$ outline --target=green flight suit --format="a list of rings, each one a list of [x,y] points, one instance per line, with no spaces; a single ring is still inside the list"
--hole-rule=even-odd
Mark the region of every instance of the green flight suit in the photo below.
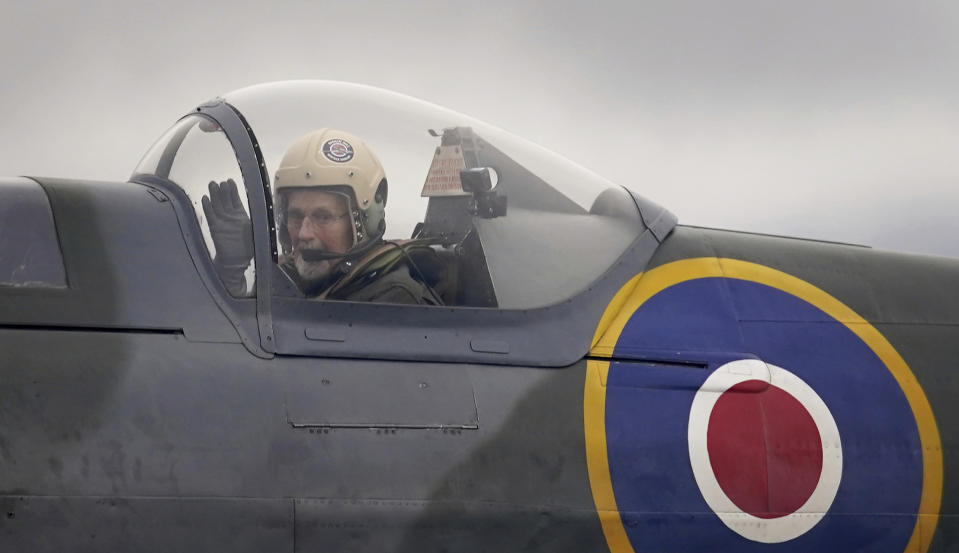
[[[416,272],[420,277],[429,278],[418,272],[429,267],[430,277],[436,274],[436,263],[424,260],[424,254],[433,254],[429,247],[418,243],[410,242],[405,244],[384,243],[353,263],[351,268],[344,273],[343,268],[317,290],[304,290],[293,262],[292,256],[286,255],[280,258],[280,268],[312,299],[404,304],[436,305],[441,303],[439,296],[419,279],[413,277],[411,272]],[[413,262],[412,257],[419,257],[420,261]],[[411,262],[416,265],[411,271]]]

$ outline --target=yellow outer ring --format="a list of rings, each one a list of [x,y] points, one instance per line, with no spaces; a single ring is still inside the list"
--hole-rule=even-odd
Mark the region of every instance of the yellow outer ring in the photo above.
[[[875,353],[890,371],[902,389],[910,405],[918,427],[923,455],[923,485],[916,525],[905,551],[925,553],[931,543],[939,517],[943,482],[943,460],[940,436],[931,407],[920,385],[906,362],[880,332],[850,308],[821,289],[791,275],[762,265],[726,258],[694,258],[669,263],[633,278],[618,292],[602,317],[594,336],[591,356],[611,357],[623,329],[637,309],[656,294],[676,284],[701,278],[720,277],[749,281],[776,288],[806,301],[845,325]],[[584,395],[584,423],[588,471],[593,498],[609,548],[612,553],[634,553],[618,511],[611,481],[607,452],[605,421],[605,384],[609,369],[609,361],[589,360],[587,367]]]

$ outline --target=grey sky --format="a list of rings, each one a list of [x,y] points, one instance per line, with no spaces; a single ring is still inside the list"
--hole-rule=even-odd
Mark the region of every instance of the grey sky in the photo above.
[[[483,119],[540,143],[671,208],[685,223],[858,242],[894,249],[959,256],[959,5],[955,2],[726,1],[722,2],[419,2],[413,7],[393,2],[49,2],[4,2],[0,10],[0,175],[30,174],[124,180],[153,140],[178,117],[204,99],[257,82],[301,77],[357,81],[413,95]]]

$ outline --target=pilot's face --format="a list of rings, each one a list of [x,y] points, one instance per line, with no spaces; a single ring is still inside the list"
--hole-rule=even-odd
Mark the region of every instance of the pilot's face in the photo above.
[[[352,245],[352,231],[347,199],[343,195],[317,190],[303,189],[288,192],[287,219],[287,229],[291,238],[294,260],[298,270],[304,278],[317,277],[327,272],[331,264],[337,260],[307,261],[302,256],[302,250],[314,250],[331,253],[345,253]]]

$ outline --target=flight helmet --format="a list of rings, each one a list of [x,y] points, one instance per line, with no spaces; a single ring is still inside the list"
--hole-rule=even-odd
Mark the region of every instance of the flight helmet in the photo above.
[[[362,140],[356,136],[336,129],[326,128],[308,133],[297,140],[286,152],[275,174],[274,183],[280,243],[287,254],[292,249],[292,241],[286,226],[288,199],[285,194],[294,189],[320,188],[324,191],[344,195],[347,200],[353,233],[353,247],[344,255],[358,254],[367,250],[380,239],[385,231],[385,208],[387,197],[387,183],[382,165],[376,156]]]

